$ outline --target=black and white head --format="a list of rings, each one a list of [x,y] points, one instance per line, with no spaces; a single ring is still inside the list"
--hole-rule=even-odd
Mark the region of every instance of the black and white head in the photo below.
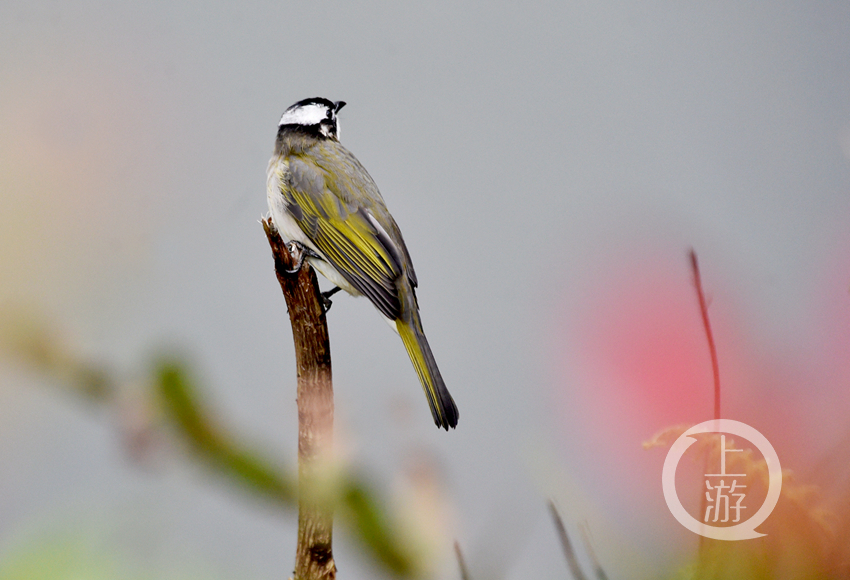
[[[339,127],[337,119],[337,113],[346,103],[342,101],[332,102],[327,99],[317,97],[302,100],[289,107],[283,114],[279,123],[279,131],[285,129],[303,132],[321,138],[339,139]]]

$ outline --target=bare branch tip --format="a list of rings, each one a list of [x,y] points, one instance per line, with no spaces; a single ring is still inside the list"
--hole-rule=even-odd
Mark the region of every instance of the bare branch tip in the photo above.
[[[454,544],[454,548],[460,570],[461,576],[461,580],[472,580],[470,575],[463,556],[459,542],[455,540]]]
[[[573,577],[577,580],[586,580],[586,577],[581,569],[571,542],[562,519],[555,505],[554,501],[550,499],[548,502],[548,506],[554,521],[555,525],[567,563]]]
[[[719,366],[714,338],[711,329],[708,313],[708,305],[701,282],[700,272],[695,251],[692,248],[689,253],[699,307],[704,329],[706,335],[711,362],[714,382],[714,415],[715,419],[720,419],[720,389]]]

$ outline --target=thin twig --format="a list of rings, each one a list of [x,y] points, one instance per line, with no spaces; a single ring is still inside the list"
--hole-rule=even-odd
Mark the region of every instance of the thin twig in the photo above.
[[[721,416],[721,397],[719,367],[717,353],[708,315],[708,309],[702,286],[699,268],[697,258],[695,251],[691,248],[689,255],[703,324],[706,333],[712,366],[712,370],[714,383],[714,416],[715,420],[719,420]]]
[[[593,548],[590,536],[590,532],[586,521],[584,521],[580,524],[579,528],[586,551],[593,564],[597,580],[608,580],[607,576],[600,564]]]
[[[577,580],[587,580],[579,565],[571,542],[567,533],[563,522],[555,506],[553,501],[549,500],[548,505],[556,527],[567,562],[573,576]]]
[[[712,366],[712,370],[714,385],[714,419],[719,421],[721,414],[721,391],[718,359],[714,339],[709,320],[707,304],[702,286],[697,257],[695,252],[692,248],[689,253],[690,261],[702,319],[707,339]],[[701,534],[699,540],[699,550],[701,554],[705,554],[710,540]],[[707,498],[705,494],[700,494],[700,514],[706,514]],[[705,456],[705,472],[708,472],[709,455]]]
[[[461,549],[459,542],[455,541],[454,546],[455,553],[457,558],[461,575],[461,580],[471,580]]]

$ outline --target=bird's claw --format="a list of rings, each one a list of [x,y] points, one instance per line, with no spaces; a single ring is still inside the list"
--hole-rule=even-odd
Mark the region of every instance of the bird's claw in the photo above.
[[[300,271],[306,258],[321,258],[318,254],[300,242],[293,240],[287,244],[289,252],[296,261],[296,263],[293,269],[284,271],[288,274],[295,274]]]
[[[325,292],[321,293],[324,309],[326,314],[330,310],[332,303],[330,296],[338,292],[341,288],[337,286],[330,290]]]

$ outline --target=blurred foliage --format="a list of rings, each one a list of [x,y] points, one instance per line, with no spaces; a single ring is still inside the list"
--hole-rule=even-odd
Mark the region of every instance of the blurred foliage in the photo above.
[[[258,457],[255,453],[239,443],[223,426],[218,424],[214,415],[203,408],[197,386],[189,379],[184,363],[171,359],[165,359],[156,364],[155,372],[156,378],[155,382],[164,410],[176,428],[176,432],[190,444],[198,459],[205,461],[214,470],[228,477],[248,491],[267,497],[287,506],[294,506],[297,500],[295,482],[291,474],[276,470],[266,461]]]
[[[702,539],[696,558],[672,577],[676,580],[750,580],[819,579],[834,580],[850,578],[850,490],[846,484],[850,473],[850,436],[822,462],[830,467],[831,493],[801,481],[785,469],[781,496],[773,513],[758,529],[767,535],[757,539],[733,542]],[[195,381],[188,363],[172,355],[157,358],[146,380],[142,405],[157,411],[145,415],[149,423],[137,431],[155,430],[187,451],[186,458],[198,462],[237,491],[259,497],[284,510],[295,510],[297,504],[295,472],[282,468],[234,434],[212,409],[203,390]],[[48,377],[79,398],[101,406],[115,405],[128,385],[104,365],[94,363],[71,351],[50,326],[23,315],[0,322],[0,350]],[[338,521],[386,571],[402,579],[422,576],[424,554],[417,553],[405,532],[366,480],[335,465],[328,490],[323,491],[334,506]],[[140,574],[126,576],[126,568],[109,556],[70,539],[30,546],[12,553],[0,566],[0,580],[148,578]],[[765,495],[768,477],[766,465],[747,450],[727,456],[727,470],[748,474],[749,493]],[[554,504],[549,504],[555,527],[574,577],[585,578]],[[717,438],[698,437],[696,461],[717,461],[719,453]],[[648,448],[670,446],[689,426],[675,426],[661,432],[644,445]],[[597,580],[607,578],[585,537],[583,547],[590,557]],[[460,554],[460,546],[456,548],[463,578],[472,578]],[[734,444],[727,439],[727,450]]]
[[[46,374],[54,378],[70,390],[86,399],[98,402],[108,400],[116,394],[117,384],[110,371],[102,366],[89,362],[71,352],[54,328],[44,320],[29,312],[18,310],[4,310],[0,319],[0,352],[8,354],[21,363]]]
[[[753,580],[805,580],[850,578],[850,541],[846,534],[850,490],[845,489],[833,497],[829,497],[817,486],[799,481],[790,470],[783,470],[780,498],[769,518],[756,529],[765,536],[743,541],[725,541],[702,538],[697,559],[674,577],[678,580],[713,580],[730,579]],[[767,493],[769,475],[765,460],[755,458],[752,449],[743,449],[741,453],[726,453],[726,473],[747,473],[747,494],[762,499]],[[697,436],[692,459],[702,465],[720,465],[720,438],[716,436]],[[645,448],[668,447],[691,426],[683,425],[664,430],[644,444]],[[740,449],[728,435],[725,444],[726,449]],[[843,513],[834,511],[831,506],[843,506]],[[691,493],[702,494],[705,490],[701,488]]]
[[[160,419],[162,425],[135,427],[139,439],[150,440],[148,430],[156,429],[188,450],[187,457],[202,464],[211,472],[230,482],[235,490],[261,497],[284,509],[297,509],[295,470],[283,469],[230,431],[204,401],[207,397],[193,379],[189,366],[185,361],[173,356],[161,356],[155,362],[144,393],[144,405],[159,410],[151,416]],[[117,404],[123,384],[115,373],[76,354],[59,338],[51,327],[25,315],[7,316],[0,326],[0,348],[16,360],[50,377],[70,392],[98,405]],[[330,491],[325,491],[328,501],[332,501],[339,521],[348,531],[384,569],[400,578],[415,577],[421,569],[423,555],[418,554],[403,543],[404,534],[374,490],[362,477],[338,468]],[[76,577],[100,578],[96,574]]]
[[[109,529],[81,529],[76,521],[74,526],[62,526],[58,531],[55,527],[45,534],[39,534],[6,553],[0,564],[0,580],[202,580],[215,580],[222,577],[209,571],[187,570],[169,565],[167,570],[162,569],[161,563],[149,560],[136,554],[131,554],[113,538]]]
[[[197,388],[188,377],[184,363],[166,358],[156,365],[157,386],[166,412],[177,428],[177,433],[191,445],[199,459],[203,459],[218,472],[231,478],[247,491],[264,496],[286,507],[295,507],[297,502],[295,478],[293,474],[278,472],[256,454],[237,442],[236,438],[217,423],[214,415],[203,410]],[[364,543],[383,566],[403,578],[413,575],[416,569],[416,555],[398,541],[399,533],[388,514],[368,484],[350,473],[334,479],[334,486],[328,496],[329,501],[335,502],[335,510],[354,536]]]
[[[111,553],[98,551],[77,538],[68,536],[35,543],[14,553],[0,564],[0,580],[112,580],[116,578],[137,579],[142,580],[144,576],[137,574],[127,576],[127,570],[114,560]]]

